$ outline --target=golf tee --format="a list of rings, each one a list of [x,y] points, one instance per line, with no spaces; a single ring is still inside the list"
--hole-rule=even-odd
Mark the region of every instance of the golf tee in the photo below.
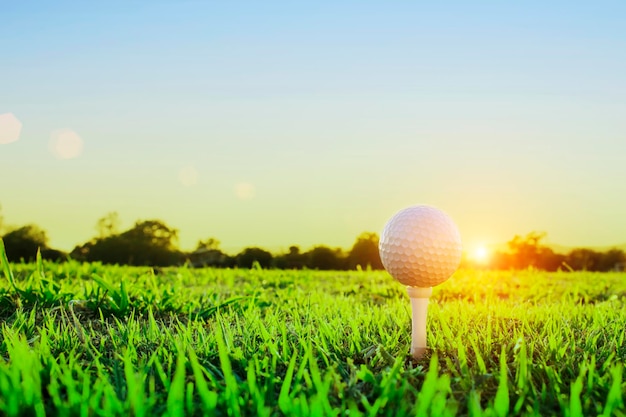
[[[426,331],[427,315],[429,299],[432,294],[432,287],[425,288],[417,287],[407,287],[407,291],[411,302],[412,312],[412,339],[410,353],[414,359],[418,359],[422,357],[426,351],[427,345],[427,333]]]

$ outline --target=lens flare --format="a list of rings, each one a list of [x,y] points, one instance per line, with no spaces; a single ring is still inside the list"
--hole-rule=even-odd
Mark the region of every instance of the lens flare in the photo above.
[[[79,157],[83,151],[83,140],[77,133],[70,129],[61,129],[52,133],[50,143],[50,150],[58,159],[71,159]]]
[[[5,113],[0,115],[0,144],[8,144],[16,141],[19,139],[22,127],[21,122],[17,119],[13,113]]]
[[[235,185],[235,195],[241,200],[251,200],[255,195],[255,190],[253,185],[249,183],[245,182],[241,182]]]
[[[194,165],[189,165],[180,169],[179,173],[178,178],[181,184],[185,187],[191,187],[197,184],[198,180],[198,172]]]

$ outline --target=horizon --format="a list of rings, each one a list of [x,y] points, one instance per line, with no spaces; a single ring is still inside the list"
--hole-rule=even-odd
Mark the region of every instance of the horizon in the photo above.
[[[601,246],[592,246],[588,245],[578,246],[561,245],[550,241],[548,236],[539,231],[530,231],[526,233],[517,233],[506,241],[469,247],[463,246],[463,253],[469,260],[473,259],[481,263],[488,259],[496,252],[508,252],[508,242],[518,236],[522,238],[535,233],[544,234],[540,240],[540,246],[550,248],[556,253],[565,254],[576,249],[587,249],[599,252],[603,252],[613,249],[626,250],[626,242]],[[268,251],[273,254],[288,253],[291,246],[296,246],[302,251],[307,251],[319,246],[324,246],[333,249],[338,249],[347,253],[362,234],[374,233],[380,237],[379,231],[365,230],[355,236],[349,245],[345,246],[334,245],[322,242],[316,242],[307,246],[294,243],[272,247],[260,245],[245,244],[238,247],[224,247],[219,236],[207,236],[217,241],[217,249],[228,255],[234,255],[248,248],[257,247]],[[46,234],[49,241],[53,241],[46,228],[33,222],[17,225],[0,221],[0,239],[4,234],[23,226],[34,225],[41,228]],[[151,219],[143,218],[137,220],[127,227],[121,227],[113,234],[118,235],[130,230],[136,222],[147,221],[161,221],[167,226],[179,232],[176,227],[160,219]],[[68,248],[56,247],[50,244],[49,248],[56,249],[69,253],[75,248],[95,239],[101,239],[96,231],[89,239],[74,244]],[[199,241],[192,246],[184,247],[180,244],[180,238],[177,238],[176,245],[180,251],[190,253],[194,251]],[[0,220],[4,219],[0,209]]]
[[[138,220],[159,219],[179,231],[180,248],[191,249],[200,240],[213,237],[221,241],[223,249],[257,246],[275,251],[294,245],[304,248],[320,245],[349,249],[362,231],[380,233],[387,220],[403,207],[426,203],[446,211],[458,225],[466,252],[504,244],[515,235],[544,230],[549,246],[604,248],[625,246],[626,154],[624,107],[626,102],[626,36],[622,29],[626,3],[604,1],[602,10],[584,3],[466,4],[417,5],[394,2],[386,5],[320,2],[309,6],[281,2],[249,3],[244,12],[236,5],[165,1],[76,5],[63,1],[41,4],[35,12],[20,3],[6,5],[0,39],[4,61],[0,71],[0,198],[4,220],[11,225],[36,224],[47,231],[51,247],[67,251],[93,237],[97,220],[111,211],[119,212],[122,231]]]

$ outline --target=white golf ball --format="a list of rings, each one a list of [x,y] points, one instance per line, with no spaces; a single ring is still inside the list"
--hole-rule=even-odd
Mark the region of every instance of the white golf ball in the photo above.
[[[461,259],[462,247],[459,231],[451,218],[441,210],[427,205],[419,205],[406,208],[395,214],[387,223],[381,235],[379,243],[379,250],[382,262],[386,270],[398,281],[408,286],[417,287],[430,287],[440,284],[448,279],[458,267]]]

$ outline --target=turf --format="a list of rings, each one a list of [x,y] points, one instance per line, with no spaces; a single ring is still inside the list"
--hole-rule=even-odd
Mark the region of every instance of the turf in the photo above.
[[[384,272],[366,271],[343,272],[193,269],[186,267],[160,270],[72,263],[7,264],[0,244],[4,279],[0,279],[0,414],[8,416],[181,416],[185,415],[248,416],[431,416],[580,415],[625,416],[623,365],[626,354],[626,273],[571,273],[458,271],[451,280],[434,289],[428,320],[430,350],[424,359],[415,362],[407,355],[410,343],[410,308],[405,289]]]

